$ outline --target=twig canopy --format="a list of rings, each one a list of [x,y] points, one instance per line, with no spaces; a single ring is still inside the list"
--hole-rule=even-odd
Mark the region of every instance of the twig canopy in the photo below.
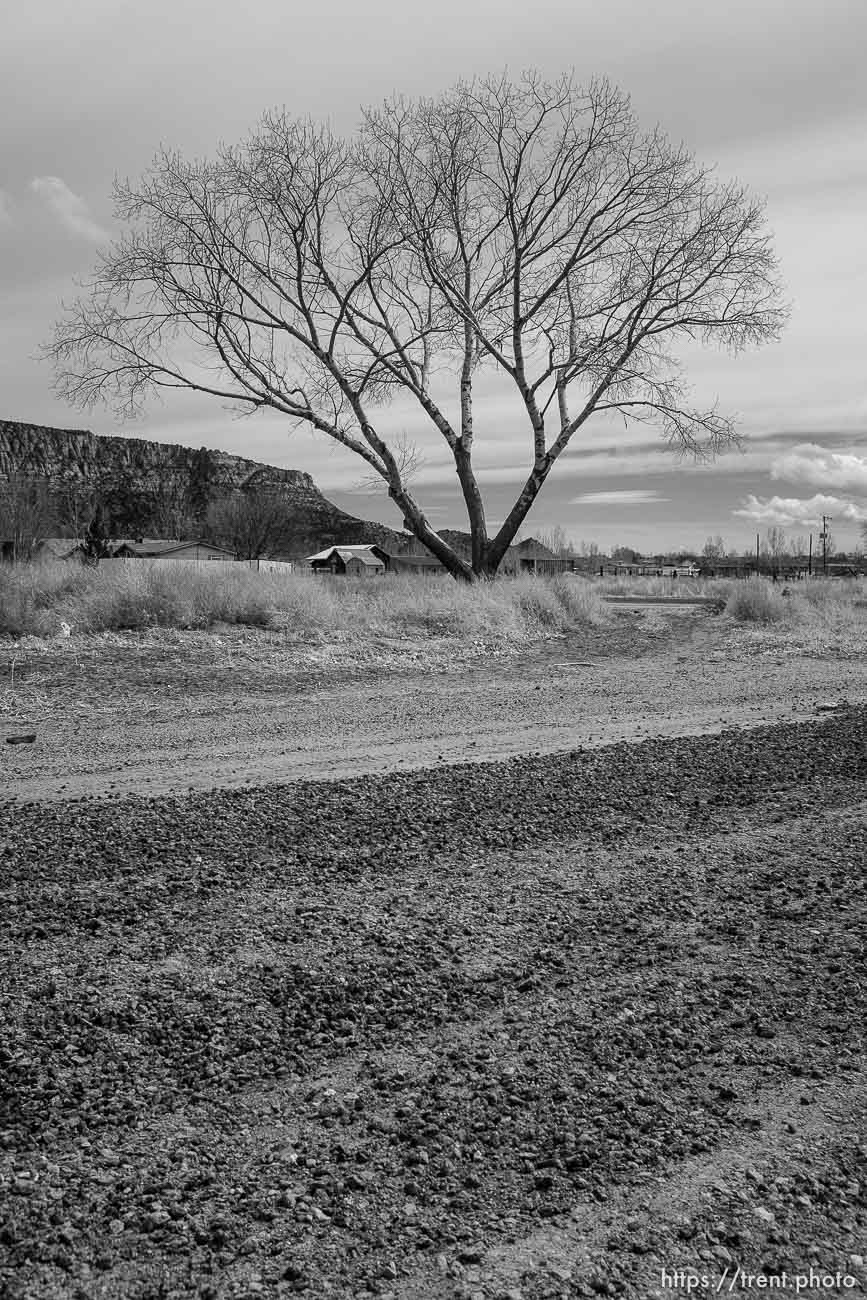
[[[59,392],[79,405],[107,399],[125,416],[138,411],[152,389],[183,387],[251,409],[267,406],[319,431],[358,455],[381,480],[415,535],[459,577],[493,574],[558,458],[593,414],[610,410],[657,425],[672,447],[702,457],[735,439],[732,423],[716,411],[690,408],[674,350],[684,338],[714,341],[735,351],[776,337],[786,316],[762,206],[738,185],[722,183],[658,131],[641,132],[625,96],[604,80],[581,89],[569,75],[551,84],[531,71],[514,83],[504,77],[460,84],[437,100],[394,100],[366,113],[356,138],[346,142],[321,125],[272,112],[240,147],[223,147],[213,161],[191,161],[163,151],[140,183],[116,185],[117,214],[128,230],[101,260],[86,295],[69,309],[48,350],[57,365]],[[397,391],[413,399],[451,451],[473,538],[469,563],[436,534],[405,478],[406,455],[377,423],[377,414]],[[504,524],[489,538],[475,467],[474,380],[484,366],[510,379],[528,434],[530,471]],[[451,376],[459,419],[451,419],[439,397],[444,377]]]

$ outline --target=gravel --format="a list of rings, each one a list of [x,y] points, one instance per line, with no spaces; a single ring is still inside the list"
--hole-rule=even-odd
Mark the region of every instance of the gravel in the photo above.
[[[0,1292],[11,1299],[271,1296],[524,1297],[660,1294],[663,1269],[822,1269],[842,1270],[862,1288],[865,1211],[863,886],[867,708],[854,704],[807,722],[387,775],[159,797],[0,803],[4,980],[0,1050],[0,1171],[6,1208],[0,1236]]]

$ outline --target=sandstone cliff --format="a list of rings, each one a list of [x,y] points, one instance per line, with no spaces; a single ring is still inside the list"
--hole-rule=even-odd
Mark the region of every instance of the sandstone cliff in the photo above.
[[[374,542],[393,548],[401,544],[401,534],[378,523],[360,520],[339,510],[320,493],[311,476],[305,472],[266,465],[236,455],[138,439],[96,435],[89,431],[59,429],[0,420],[0,482],[16,476],[45,482],[55,501],[71,494],[109,496],[115,510],[125,511],[124,528],[152,535],[166,534],[164,520],[170,515],[202,518],[207,501],[226,497],[252,487],[267,489],[286,498],[287,524],[283,545],[286,550],[316,549],[339,542],[348,544]],[[60,518],[57,530],[63,534],[71,531]]]

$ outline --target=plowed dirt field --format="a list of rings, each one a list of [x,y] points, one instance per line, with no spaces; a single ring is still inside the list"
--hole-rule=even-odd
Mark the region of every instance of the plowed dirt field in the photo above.
[[[867,858],[867,697],[863,656],[796,653],[691,610],[676,627],[663,619],[539,647],[516,660],[430,661],[415,670],[357,663],[351,671],[281,665],[269,642],[181,637],[161,656],[142,638],[19,653],[18,695],[0,719],[7,734],[35,727],[36,745],[1,747],[0,840],[3,987],[0,1050],[0,1294],[19,1300],[236,1300],[294,1295],[422,1300],[710,1294],[864,1295],[867,1232],[864,875]]]

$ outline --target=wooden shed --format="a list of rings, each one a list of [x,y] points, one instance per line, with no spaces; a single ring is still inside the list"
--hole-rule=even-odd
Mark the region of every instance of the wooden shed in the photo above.
[[[386,573],[389,558],[386,552],[376,545],[333,546],[308,557],[307,562],[314,573],[336,576],[361,577],[365,578],[380,576]]]

